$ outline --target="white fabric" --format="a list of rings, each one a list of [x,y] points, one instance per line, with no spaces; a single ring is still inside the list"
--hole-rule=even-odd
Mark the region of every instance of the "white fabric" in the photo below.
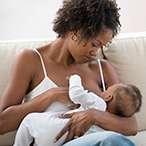
[[[38,49],[33,49],[36,51],[40,58],[42,65],[42,66],[44,73],[45,77],[47,77],[47,73],[45,67],[42,56],[41,55],[37,50]]]
[[[24,102],[27,102],[31,100],[40,94],[54,87],[59,87],[51,80],[50,79],[47,75],[45,67],[43,60],[43,59],[40,54],[36,49],[34,49],[38,54],[40,58],[42,65],[42,66],[44,73],[45,77],[44,78],[39,85],[35,87],[32,91],[25,95],[24,100]],[[56,101],[52,103],[46,110],[47,111],[68,111],[69,109],[69,105]]]
[[[100,72],[102,82],[103,90],[104,92],[106,90],[105,85],[104,79],[103,75],[102,68],[100,61],[100,59],[98,59],[98,61]]]
[[[77,75],[72,75],[69,81],[70,85],[69,86],[69,95],[71,99],[74,103],[82,105],[80,107],[80,108],[66,112],[51,112],[51,111],[43,113],[33,113],[26,116],[22,122],[17,132],[14,146],[26,146],[30,144],[34,137],[35,141],[34,146],[48,146],[49,143],[49,146],[61,146],[65,140],[67,133],[56,143],[54,145],[53,141],[55,137],[62,128],[66,125],[69,120],[70,119],[62,119],[58,118],[58,115],[63,114],[74,112],[81,111],[91,108],[95,108],[96,109],[105,111],[106,109],[106,104],[104,100],[95,94],[91,92],[88,93],[88,91],[84,89],[81,83],[81,78]],[[87,134],[103,130],[102,128],[93,125],[86,133]]]

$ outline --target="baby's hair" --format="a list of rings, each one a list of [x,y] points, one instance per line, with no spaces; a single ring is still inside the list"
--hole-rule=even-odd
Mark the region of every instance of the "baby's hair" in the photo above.
[[[115,90],[115,110],[117,115],[127,117],[132,115],[136,112],[139,112],[142,104],[142,96],[140,91],[136,86],[132,85],[127,85],[119,87]],[[133,110],[134,112],[130,114],[129,115],[128,110],[130,110],[131,109],[135,109]]]
[[[63,5],[58,11],[56,17],[53,22],[53,29],[58,35],[58,37],[64,37],[67,32],[72,31],[76,32],[80,29],[80,41],[84,39],[88,40],[94,38],[96,38],[100,33],[101,32],[106,31],[110,28],[113,32],[113,37],[117,34],[120,29],[121,25],[119,19],[120,16],[119,11],[120,8],[118,8],[116,2],[113,0],[65,0],[63,1]]]

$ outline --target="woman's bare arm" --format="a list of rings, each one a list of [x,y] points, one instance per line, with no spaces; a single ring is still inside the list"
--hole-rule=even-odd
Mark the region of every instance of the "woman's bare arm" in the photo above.
[[[35,60],[34,53],[31,51],[33,50],[24,50],[26,51],[21,51],[16,57],[13,64],[9,80],[6,88],[1,98],[0,105],[0,134],[3,134],[10,131],[15,130],[17,129],[20,123],[25,116],[29,113],[36,111],[43,111],[47,105],[44,105],[44,108],[43,106],[39,109],[36,107],[45,99],[39,98],[37,98],[27,103],[23,104],[21,104],[25,94],[27,94],[26,93],[35,74],[35,68],[33,64]],[[48,98],[44,98],[48,100],[50,100],[49,101],[51,105],[51,100]],[[42,101],[39,100],[41,99]]]
[[[96,125],[106,130],[109,130],[117,132],[127,136],[130,135],[134,135],[137,133],[138,127],[135,116],[133,116],[126,118],[117,116],[113,114],[102,111],[99,111],[95,109],[90,109],[88,110],[79,112],[63,115],[62,115],[59,117],[64,119],[67,118],[71,118],[69,122],[66,125],[59,133],[56,137],[55,136],[54,142],[58,141],[68,130],[69,132],[65,141],[65,143],[69,141],[74,137],[72,136],[81,136],[85,134],[90,128],[92,125]]]
[[[68,100],[63,97],[68,97],[68,90],[67,88],[53,88],[39,95],[30,101],[26,103],[22,104],[11,105],[5,109],[0,111],[0,134],[4,134],[7,132],[13,131],[18,129],[18,127],[25,116],[30,113],[35,112],[42,112],[46,110],[49,105],[51,105],[54,101],[58,101],[70,104],[72,104],[73,103],[69,99]],[[1,103],[0,105],[1,107]],[[58,97],[60,98],[57,98]],[[60,99],[62,100],[59,100]]]
[[[2,96],[0,103],[0,134],[3,134],[17,129],[24,117],[28,114],[32,112],[42,112],[46,110],[49,106],[51,104],[55,101],[58,100],[58,102],[61,98],[61,102],[65,102],[70,103],[68,99],[68,89],[66,88],[53,88],[43,93],[27,103],[21,104],[23,99],[29,88],[29,87],[33,80],[35,75],[36,70],[35,68],[36,60],[36,56],[33,50],[26,50],[19,53],[14,61],[10,77],[6,88]],[[60,98],[57,97],[62,97]]]
[[[130,117],[121,117],[114,114],[102,111],[99,111],[92,109],[90,111],[94,118],[94,125],[97,125],[106,130],[109,130],[117,132],[122,134],[126,136],[132,135],[136,135],[138,129],[138,125],[136,119],[134,115]]]

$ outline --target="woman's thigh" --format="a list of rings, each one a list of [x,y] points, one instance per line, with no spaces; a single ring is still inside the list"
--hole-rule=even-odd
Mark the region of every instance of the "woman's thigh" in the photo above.
[[[85,135],[79,138],[73,140],[63,145],[64,146],[76,146],[74,145],[81,146],[135,146],[135,145],[132,141],[121,134],[115,132],[109,131],[104,131],[102,132],[98,132],[87,135]]]

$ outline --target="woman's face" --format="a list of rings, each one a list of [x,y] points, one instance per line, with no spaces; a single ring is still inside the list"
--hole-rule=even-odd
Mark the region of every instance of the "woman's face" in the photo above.
[[[70,53],[76,62],[81,63],[83,63],[89,61],[94,55],[94,57],[97,56],[97,52],[99,48],[107,44],[111,39],[113,34],[112,30],[108,30],[105,32],[103,32],[98,35],[97,38],[90,40],[86,45],[86,41],[84,40],[79,43],[78,40],[78,32],[76,36],[77,36],[77,40],[76,41],[70,40],[72,41],[71,44],[70,49]]]

